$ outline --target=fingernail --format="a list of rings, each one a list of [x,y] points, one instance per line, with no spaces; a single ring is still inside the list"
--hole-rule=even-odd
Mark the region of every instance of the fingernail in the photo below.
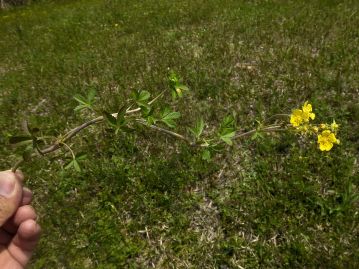
[[[15,188],[15,177],[11,176],[7,177],[0,177],[0,195],[6,197],[10,197],[13,192]]]

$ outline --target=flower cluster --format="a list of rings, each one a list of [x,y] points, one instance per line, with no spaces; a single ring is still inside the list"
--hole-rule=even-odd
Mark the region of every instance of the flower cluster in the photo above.
[[[307,102],[305,102],[302,108],[303,109],[297,109],[293,110],[293,111],[290,118],[290,122],[294,127],[298,127],[302,125],[303,124],[308,123],[310,119],[314,120],[315,119],[315,115],[316,114],[312,113],[312,105]]]
[[[305,102],[301,109],[294,109],[290,117],[290,122],[292,126],[296,128],[300,133],[305,134],[313,134],[317,135],[317,141],[320,151],[327,151],[331,150],[334,144],[338,144],[341,142],[336,137],[339,126],[334,120],[332,124],[326,124],[324,123],[317,125],[309,123],[310,121],[315,119],[315,115],[312,111],[312,105],[307,102]]]

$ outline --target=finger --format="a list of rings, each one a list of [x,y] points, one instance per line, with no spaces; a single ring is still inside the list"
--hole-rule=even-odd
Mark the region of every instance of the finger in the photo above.
[[[12,240],[13,236],[13,235],[10,234],[4,230],[5,229],[0,228],[0,245],[8,245],[11,240]]]
[[[18,179],[16,174],[10,171],[4,171],[0,173],[0,226],[2,226],[6,221],[8,219],[12,216],[17,209],[20,203],[22,196],[22,187],[19,179]]]
[[[31,203],[32,199],[32,194],[31,190],[27,189],[29,188],[23,187],[22,199],[21,204],[22,205],[27,205]]]
[[[24,222],[28,220],[36,220],[37,216],[35,210],[29,205],[24,205],[19,208],[16,212],[12,218],[11,218],[4,224],[3,229],[7,232],[11,234],[15,234],[18,229],[19,226]]]
[[[39,225],[33,220],[27,220],[20,225],[16,235],[8,246],[8,250],[15,259],[23,266],[27,264],[31,257],[33,251],[37,244],[40,237],[41,229]]]

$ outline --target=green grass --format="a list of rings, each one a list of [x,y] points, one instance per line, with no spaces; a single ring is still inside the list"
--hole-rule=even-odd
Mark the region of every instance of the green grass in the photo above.
[[[288,113],[308,99],[312,103],[319,122],[335,120],[341,125],[339,136],[341,144],[328,153],[319,152],[315,145],[304,145],[296,136],[286,133],[238,143],[208,163],[190,148],[161,134],[144,130],[134,134],[116,136],[102,127],[90,128],[74,140],[76,152],[86,151],[88,159],[82,163],[83,173],[63,169],[64,160],[54,155],[33,161],[21,167],[27,176],[27,184],[34,192],[35,205],[44,234],[29,268],[310,268],[358,268],[359,253],[358,232],[359,72],[359,5],[357,1],[316,0],[310,1],[240,1],[236,0],[186,1],[106,1],[92,0],[88,1],[45,1],[0,12],[0,85],[1,169],[8,169],[17,159],[15,150],[7,145],[7,135],[19,133],[22,119],[29,119],[30,125],[40,127],[48,135],[58,135],[93,116],[85,113],[75,114],[73,94],[85,94],[92,87],[98,91],[98,103],[103,108],[113,112],[128,98],[132,90],[144,89],[156,94],[168,88],[167,78],[170,70],[175,70],[191,89],[191,94],[173,105],[183,114],[179,127],[194,123],[198,115],[203,115],[208,126],[217,126],[226,113],[236,111],[239,129],[248,130],[256,126],[256,122],[277,113]]]

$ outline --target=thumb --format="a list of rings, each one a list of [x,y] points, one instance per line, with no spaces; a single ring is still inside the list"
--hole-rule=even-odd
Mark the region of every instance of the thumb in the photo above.
[[[10,171],[4,171],[0,173],[0,227],[13,215],[18,208],[22,197],[22,189],[20,181],[18,175]]]

